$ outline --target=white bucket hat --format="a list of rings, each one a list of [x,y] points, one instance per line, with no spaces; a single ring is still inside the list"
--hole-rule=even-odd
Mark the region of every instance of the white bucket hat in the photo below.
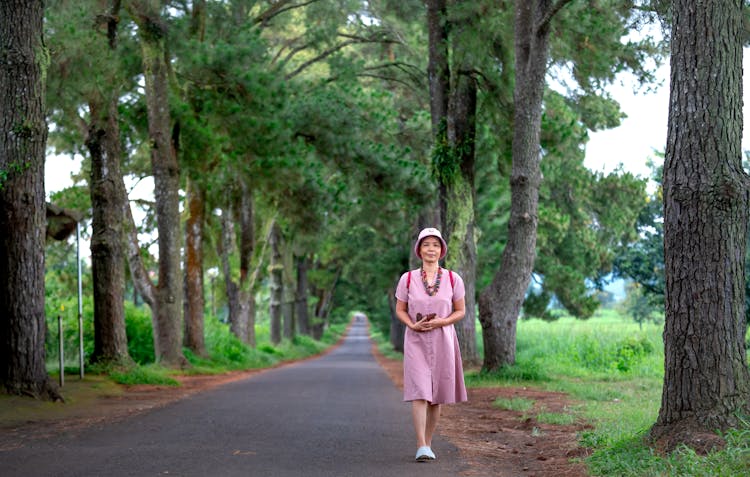
[[[439,229],[429,227],[424,229],[420,232],[416,241],[414,245],[414,252],[418,258],[422,259],[421,258],[419,251],[420,244],[423,239],[431,236],[437,238],[441,243],[441,253],[439,259],[444,258],[447,253],[447,249],[448,249],[446,241],[443,239]]]

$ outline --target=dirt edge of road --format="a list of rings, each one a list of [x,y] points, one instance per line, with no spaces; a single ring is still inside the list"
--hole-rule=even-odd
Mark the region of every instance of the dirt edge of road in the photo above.
[[[587,456],[589,451],[578,446],[578,433],[592,427],[582,422],[560,425],[539,422],[536,417],[540,412],[555,415],[569,415],[574,404],[566,394],[521,387],[468,388],[469,402],[443,406],[442,416],[438,426],[438,433],[457,447],[460,454],[470,467],[461,475],[476,477],[492,476],[505,477],[583,477],[588,475],[580,458]],[[403,390],[403,369],[401,360],[386,358],[373,344],[373,353],[377,361],[396,386]],[[501,409],[493,404],[498,399],[522,399],[533,402],[533,407],[527,411],[519,412]]]

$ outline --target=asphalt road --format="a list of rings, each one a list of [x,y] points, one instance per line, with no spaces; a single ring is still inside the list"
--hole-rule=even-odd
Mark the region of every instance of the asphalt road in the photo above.
[[[72,476],[244,476],[275,477],[298,476],[311,477],[456,476],[466,468],[454,446],[438,438],[432,444],[439,459],[428,463],[414,462],[415,445],[409,403],[402,402],[402,396],[373,358],[364,317],[359,316],[342,344],[325,356],[263,373],[207,391],[119,422],[29,442],[22,448],[0,452],[0,476]]]

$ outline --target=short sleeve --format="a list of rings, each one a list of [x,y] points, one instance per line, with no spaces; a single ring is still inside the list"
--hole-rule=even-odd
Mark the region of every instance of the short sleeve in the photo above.
[[[400,301],[408,303],[408,298],[407,277],[410,272],[406,272],[401,276],[396,289],[395,296]]]
[[[453,293],[453,298],[452,296],[453,301],[459,300],[465,297],[465,286],[463,280],[460,275],[455,272],[451,272],[453,275],[454,280]]]

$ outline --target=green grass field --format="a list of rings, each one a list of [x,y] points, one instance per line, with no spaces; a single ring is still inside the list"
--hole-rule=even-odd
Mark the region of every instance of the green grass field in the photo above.
[[[568,393],[573,400],[582,403],[570,411],[593,425],[594,429],[579,436],[581,444],[594,452],[586,461],[590,475],[599,476],[750,476],[750,424],[725,435],[729,446],[704,458],[687,449],[681,449],[666,458],[657,455],[644,443],[644,437],[657,418],[661,399],[664,360],[661,325],[647,323],[642,326],[613,310],[602,310],[589,320],[578,320],[571,317],[563,317],[553,322],[531,319],[518,321],[516,364],[497,373],[489,374],[478,372],[468,373],[466,379],[469,386],[498,385],[503,386],[525,385]],[[551,422],[563,422],[565,416],[536,416]],[[523,407],[524,403],[495,403],[501,407]]]

